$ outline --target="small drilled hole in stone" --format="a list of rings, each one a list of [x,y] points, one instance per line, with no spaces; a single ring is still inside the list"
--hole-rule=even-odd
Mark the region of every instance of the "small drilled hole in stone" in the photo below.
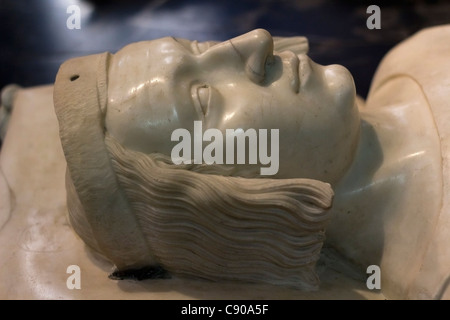
[[[79,75],[73,75],[72,77],[71,75],[70,81],[74,81],[78,79],[79,77]]]

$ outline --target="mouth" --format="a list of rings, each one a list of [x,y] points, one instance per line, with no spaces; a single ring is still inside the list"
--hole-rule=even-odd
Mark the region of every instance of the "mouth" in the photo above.
[[[297,73],[299,78],[299,83],[301,80],[301,86],[303,87],[307,82],[311,73],[311,61],[308,56],[304,54],[301,54],[297,57],[299,61],[299,65],[297,69]]]
[[[297,94],[299,93],[301,88],[307,83],[310,76],[312,72],[313,68],[312,64],[314,64],[309,57],[305,54],[301,54],[297,55],[290,51],[284,51],[279,54],[282,60],[289,80],[289,84],[293,91]]]

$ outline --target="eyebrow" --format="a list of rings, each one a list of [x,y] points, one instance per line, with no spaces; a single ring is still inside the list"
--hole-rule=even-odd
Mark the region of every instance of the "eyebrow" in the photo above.
[[[194,50],[194,48],[192,45],[192,43],[197,43],[197,41],[192,41],[187,39],[183,39],[174,37],[169,37],[172,39],[178,44],[185,50],[187,51],[187,53],[194,55],[198,55],[202,53],[200,52],[199,51],[197,45],[195,46],[196,50]],[[190,42],[188,46],[186,42]]]
[[[206,52],[217,44],[221,43],[221,41],[204,41],[192,40],[181,38],[171,37],[174,41],[190,54],[196,56],[202,55],[202,54]],[[203,46],[199,46],[200,43]]]

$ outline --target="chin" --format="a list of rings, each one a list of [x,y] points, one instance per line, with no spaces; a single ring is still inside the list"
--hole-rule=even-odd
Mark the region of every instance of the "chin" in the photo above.
[[[324,73],[328,89],[331,93],[334,98],[335,105],[349,108],[353,108],[355,103],[356,95],[356,91],[353,77],[352,76],[348,69],[341,65],[334,64],[325,67]]]

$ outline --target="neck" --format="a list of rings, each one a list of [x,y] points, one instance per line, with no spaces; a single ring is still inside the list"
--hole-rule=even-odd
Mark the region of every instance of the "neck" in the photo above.
[[[442,188],[441,156],[439,139],[428,104],[420,88],[413,80],[405,77],[392,80],[369,97],[368,104],[361,111],[361,136],[355,160],[344,178],[335,187],[334,215],[327,231],[328,242],[345,256],[360,265],[364,271],[371,265],[377,265],[384,269],[387,278],[403,277],[406,283],[418,274],[427,241],[420,244],[417,240],[420,235],[431,230],[434,226],[428,220],[427,215],[439,211]],[[407,290],[407,284],[394,287],[393,291]]]

